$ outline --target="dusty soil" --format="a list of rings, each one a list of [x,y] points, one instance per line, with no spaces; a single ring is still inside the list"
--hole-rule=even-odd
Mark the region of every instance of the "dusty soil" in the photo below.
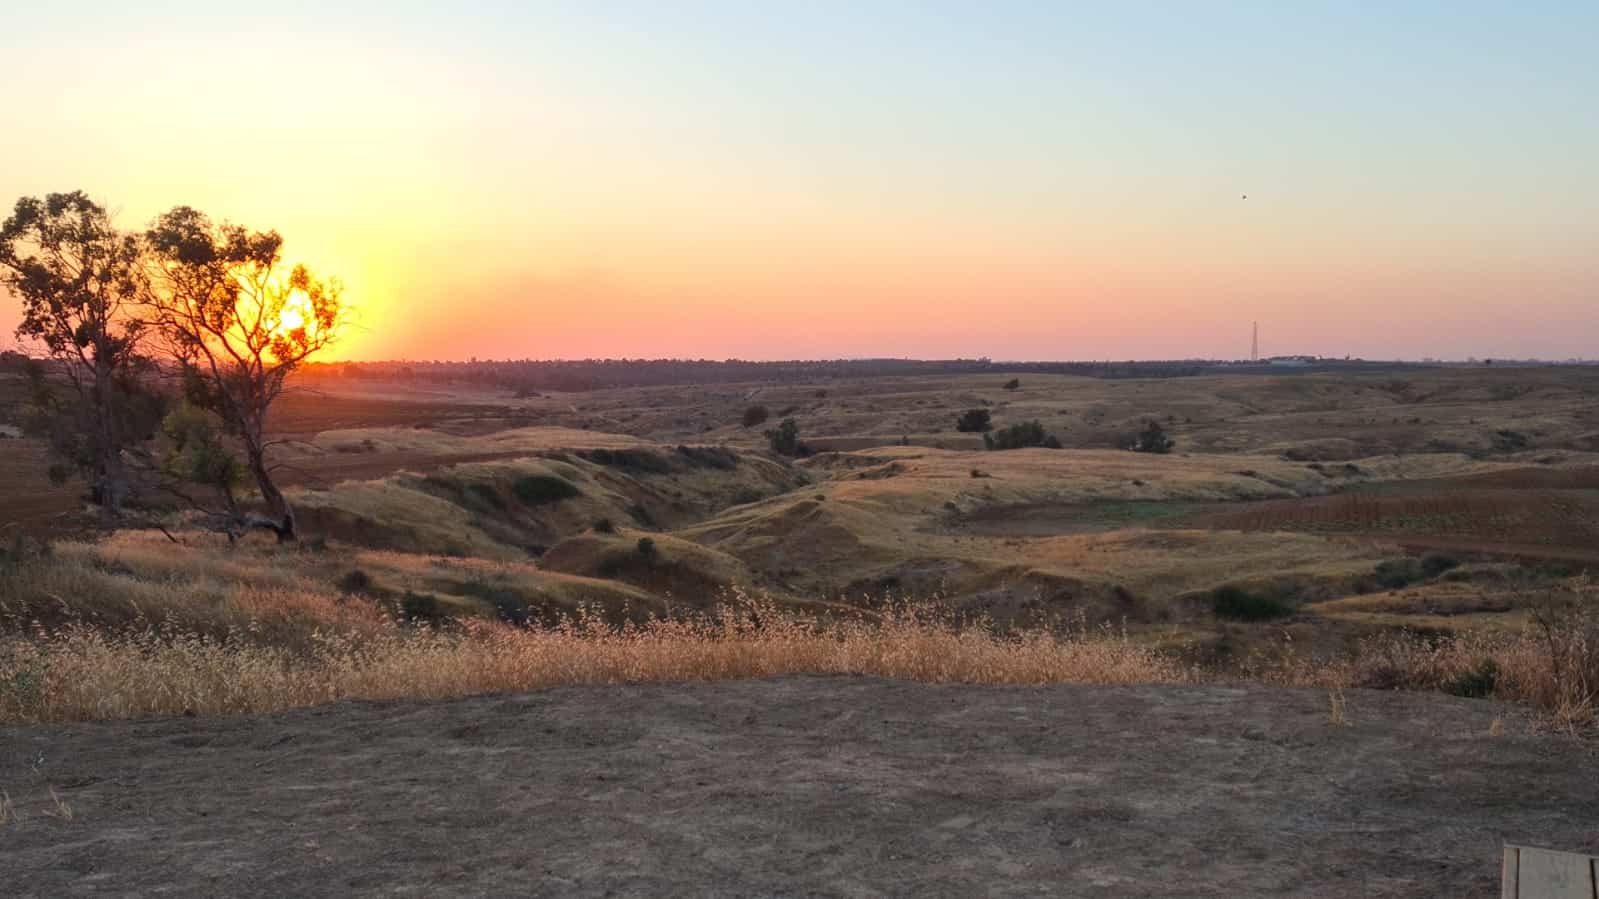
[[[425,703],[344,704],[257,718],[113,723],[0,731],[0,782],[26,817],[0,828],[0,865],[9,895],[789,895],[1382,896],[1493,895],[1501,840],[1599,852],[1599,786],[1592,744],[1528,732],[1527,722],[1509,706],[1429,695],[1350,692],[1351,726],[1332,726],[1324,693],[1251,687],[938,687],[862,678],[792,677],[706,684],[566,688],[524,695]],[[48,816],[50,786],[73,810],[71,822]],[[1504,719],[1503,736],[1488,735],[1494,718]]]

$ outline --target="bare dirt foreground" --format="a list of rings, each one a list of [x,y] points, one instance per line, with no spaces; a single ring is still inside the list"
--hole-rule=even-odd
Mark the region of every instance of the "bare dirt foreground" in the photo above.
[[[1349,692],[1349,727],[1332,726],[1325,692],[1248,687],[937,686],[851,677],[788,677],[762,681],[577,688],[455,701],[345,704],[248,719],[179,719],[0,731],[0,780],[24,818],[0,827],[0,892],[9,895],[684,895],[1493,896],[1501,840],[1599,852],[1599,775],[1591,743],[1529,734],[1521,714],[1505,705],[1420,694]],[[72,810],[73,821],[48,816],[50,786]]]

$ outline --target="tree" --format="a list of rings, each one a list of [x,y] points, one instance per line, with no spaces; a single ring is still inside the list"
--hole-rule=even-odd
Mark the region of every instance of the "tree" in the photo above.
[[[1175,441],[1167,436],[1163,428],[1158,421],[1150,418],[1130,448],[1137,452],[1162,454],[1169,453],[1175,445]]]
[[[773,452],[779,455],[794,457],[806,454],[806,447],[799,440],[799,430],[797,424],[793,418],[786,418],[780,424],[778,428],[765,431],[765,435]]]
[[[201,485],[215,490],[230,517],[239,518],[235,491],[243,478],[242,468],[233,454],[223,443],[212,414],[195,406],[185,404],[172,412],[162,421],[162,429],[171,447],[162,462],[164,472],[180,481]]]
[[[138,241],[115,230],[106,210],[80,191],[19,198],[12,214],[0,227],[0,281],[22,301],[22,319],[15,336],[40,344],[74,394],[66,404],[59,403],[43,374],[36,381],[36,398],[49,427],[53,455],[88,474],[92,501],[114,516],[132,489],[122,451],[153,427],[145,402],[133,402],[132,395],[142,392],[141,321],[132,314],[141,289]]]
[[[1012,378],[1003,385],[1003,389],[1010,391],[1014,391],[1019,389],[1020,385],[1019,379]]]
[[[985,447],[990,450],[1005,450],[1032,447],[1060,448],[1061,444],[1055,436],[1047,433],[1039,420],[1033,420],[1014,424],[993,434],[984,434]]]
[[[659,557],[659,551],[656,542],[651,537],[642,537],[637,541],[636,550],[640,558],[648,565],[653,565]]]
[[[284,277],[281,271],[281,236],[275,231],[252,231],[234,224],[214,224],[206,215],[189,207],[177,207],[157,218],[143,237],[150,259],[147,299],[152,318],[182,370],[188,400],[215,413],[243,445],[245,466],[255,481],[270,517],[250,516],[246,525],[271,529],[282,542],[296,539],[294,510],[273,479],[266,458],[268,412],[290,376],[302,363],[334,343],[346,318],[339,282],[319,280],[305,266],[296,266]]]
[[[975,408],[964,412],[958,417],[956,427],[959,432],[986,432],[992,428],[991,414],[987,409]]]
[[[742,417],[742,427],[749,428],[763,423],[768,419],[769,415],[767,407],[763,405],[751,405],[744,410]]]

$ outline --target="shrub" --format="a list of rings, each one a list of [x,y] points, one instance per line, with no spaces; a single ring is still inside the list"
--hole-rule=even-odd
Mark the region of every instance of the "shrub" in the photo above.
[[[1396,590],[1420,582],[1432,579],[1459,566],[1460,561],[1450,556],[1439,554],[1428,554],[1419,560],[1411,558],[1382,562],[1374,567],[1373,577],[1377,585],[1383,589]]]
[[[1164,429],[1158,421],[1150,419],[1135,440],[1131,448],[1137,452],[1162,454],[1169,453],[1175,445],[1175,441],[1166,435]]]
[[[462,593],[478,598],[492,605],[499,620],[520,627],[526,627],[530,622],[530,615],[526,604],[521,594],[516,589],[480,580],[474,580],[461,584],[458,588]]]
[[[677,452],[691,464],[697,467],[730,470],[736,469],[739,463],[738,454],[724,447],[678,445]]]
[[[1278,599],[1249,592],[1239,587],[1229,585],[1215,589],[1211,595],[1212,610],[1217,618],[1240,621],[1264,621],[1288,616],[1294,611],[1290,605]]]
[[[666,474],[671,472],[671,464],[667,459],[647,449],[602,449],[604,448],[577,452],[579,457],[606,467],[615,467],[658,474]]]
[[[1373,574],[1378,585],[1383,589],[1396,590],[1424,579],[1421,567],[1414,559],[1406,559],[1382,562],[1375,566]]]
[[[549,475],[528,475],[518,478],[513,484],[513,492],[523,503],[534,506],[554,503],[580,496],[581,492],[576,486],[561,478]]]
[[[616,529],[614,523],[608,518],[599,518],[592,525],[592,529],[598,533],[615,533]]]
[[[968,433],[988,432],[992,428],[991,414],[987,409],[975,408],[963,412],[957,420],[956,427],[958,431]]]
[[[1495,444],[1499,450],[1509,452],[1524,449],[1528,444],[1528,439],[1526,435],[1511,429],[1502,429],[1495,432]]]
[[[435,623],[440,621],[447,617],[446,613],[440,607],[435,597],[428,594],[406,591],[402,596],[400,603],[400,609],[402,614],[406,619],[414,622]]]
[[[1438,576],[1457,567],[1461,564],[1459,560],[1449,556],[1440,554],[1428,554],[1422,557],[1420,565],[1423,575],[1430,579]]]
[[[769,416],[769,411],[765,405],[753,405],[746,408],[743,413],[741,421],[743,427],[748,428],[759,425],[766,422]]]
[[[1060,443],[1054,436],[1047,433],[1039,421],[1033,420],[1012,425],[990,435],[984,434],[985,447],[990,450],[1005,450],[1034,447],[1060,448]]]
[[[364,593],[370,590],[373,585],[372,578],[364,571],[360,569],[354,569],[341,576],[336,582],[337,589],[342,593],[349,594]]]
[[[1003,390],[1012,391],[1019,389],[1020,385],[1019,379],[1012,378],[1003,385]]]
[[[656,543],[651,537],[641,537],[636,544],[636,550],[639,556],[648,564],[653,565],[659,556],[659,551]]]
[[[799,429],[794,419],[786,417],[780,424],[778,428],[766,431],[765,435],[773,452],[779,455],[793,457],[805,455],[807,451],[799,439]]]
[[[1475,666],[1443,684],[1441,689],[1447,693],[1468,698],[1487,698],[1493,695],[1497,685],[1499,672],[1497,663],[1489,656],[1483,659]]]

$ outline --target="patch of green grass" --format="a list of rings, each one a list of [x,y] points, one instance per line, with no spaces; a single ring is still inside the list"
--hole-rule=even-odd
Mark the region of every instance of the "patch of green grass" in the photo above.
[[[599,465],[655,474],[666,474],[671,472],[672,466],[668,459],[654,452],[644,449],[602,449],[579,451],[580,457]]]
[[[1217,618],[1238,621],[1265,621],[1290,616],[1294,611],[1293,607],[1280,599],[1250,592],[1239,587],[1228,585],[1216,589],[1211,595],[1212,610]]]
[[[534,474],[518,478],[513,484],[513,491],[519,500],[528,505],[540,505],[549,504],[581,496],[581,492],[576,486],[561,478],[549,475]]]

